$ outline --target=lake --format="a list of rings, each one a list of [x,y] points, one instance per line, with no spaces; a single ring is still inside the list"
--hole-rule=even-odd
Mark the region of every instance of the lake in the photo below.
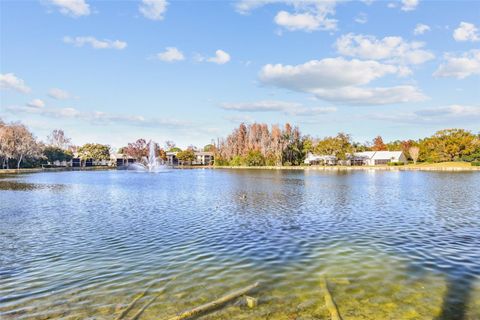
[[[480,319],[480,173],[370,171],[340,172],[253,170],[226,170],[196,169],[154,174],[120,171],[76,171],[0,176],[0,319],[115,319],[135,300],[125,319],[130,319],[155,297],[139,319],[165,319],[259,281],[260,285],[248,295],[258,299],[258,305],[250,310],[240,298],[205,315],[200,319],[330,319],[321,283],[324,279],[343,319]]]

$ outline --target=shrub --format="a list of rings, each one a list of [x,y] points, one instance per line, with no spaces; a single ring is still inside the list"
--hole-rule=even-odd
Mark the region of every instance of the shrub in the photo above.
[[[230,162],[230,165],[233,166],[241,166],[245,164],[244,159],[240,156],[234,156]]]
[[[386,164],[389,166],[401,166],[406,165],[402,162],[390,162]]]
[[[475,161],[470,163],[472,164],[470,165],[475,166],[480,166],[480,161]]]
[[[245,162],[247,166],[264,166],[265,164],[265,159],[261,152],[257,150],[251,150],[253,151],[249,151],[246,157]]]

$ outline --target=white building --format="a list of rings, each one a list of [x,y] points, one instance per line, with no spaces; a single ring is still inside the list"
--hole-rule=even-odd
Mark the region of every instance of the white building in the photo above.
[[[306,157],[304,161],[305,164],[310,165],[334,165],[337,163],[337,159],[335,156],[331,155],[315,155],[309,152]]]
[[[351,160],[353,165],[384,165],[390,163],[402,163],[407,164],[407,159],[402,151],[366,151],[364,152],[358,152],[354,153],[354,157]]]
[[[196,151],[194,152],[195,156],[195,159],[189,164],[192,165],[213,165],[214,163],[214,153],[212,152],[200,151]],[[182,165],[186,164],[177,158],[177,153],[179,152],[168,152],[166,153],[167,159],[167,165],[173,166]]]

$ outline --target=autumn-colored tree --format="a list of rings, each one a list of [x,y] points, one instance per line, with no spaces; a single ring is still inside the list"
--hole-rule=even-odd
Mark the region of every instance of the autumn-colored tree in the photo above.
[[[377,136],[375,139],[374,137],[372,149],[374,151],[386,151],[387,149],[387,147],[383,141],[382,137],[381,136]]]
[[[409,150],[409,154],[412,159],[414,162],[414,164],[416,164],[420,153],[420,148],[417,146],[411,146]]]
[[[147,143],[145,139],[139,139],[132,143],[128,143],[128,145],[122,149],[123,153],[137,160],[138,161],[147,156],[149,152],[149,148]]]

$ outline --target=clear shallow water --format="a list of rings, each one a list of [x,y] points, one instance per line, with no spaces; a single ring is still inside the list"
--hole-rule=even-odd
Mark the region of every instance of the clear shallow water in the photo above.
[[[258,281],[262,284],[250,295],[260,299],[257,308],[249,309],[239,300],[200,318],[205,319],[329,319],[320,283],[323,276],[327,277],[329,288],[344,319],[480,319],[480,175],[475,173],[395,172],[368,171],[341,173],[298,171],[224,170],[177,170],[162,174],[154,174],[114,171],[40,173],[0,178],[0,319],[115,319],[129,303],[149,288],[126,318],[130,318],[154,296],[159,296],[142,315],[140,319],[165,319]]]

